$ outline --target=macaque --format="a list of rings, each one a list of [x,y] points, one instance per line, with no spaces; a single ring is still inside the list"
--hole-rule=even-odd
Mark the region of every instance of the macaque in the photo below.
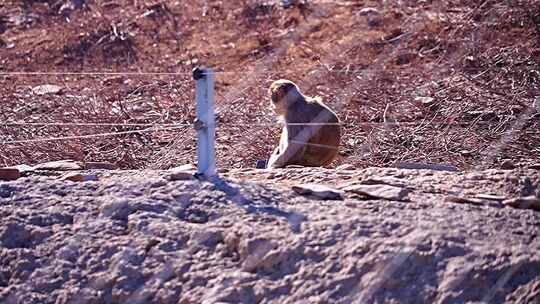
[[[337,156],[341,137],[340,122],[336,114],[318,98],[309,97],[302,94],[296,84],[291,81],[282,79],[273,82],[269,89],[271,106],[284,124],[278,146],[273,152],[268,162],[268,168],[279,168],[289,165],[314,166],[328,166]]]

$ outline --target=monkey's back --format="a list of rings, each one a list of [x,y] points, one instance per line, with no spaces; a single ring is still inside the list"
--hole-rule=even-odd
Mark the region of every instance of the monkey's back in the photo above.
[[[324,166],[328,165],[336,158],[341,138],[341,129],[337,115],[324,104],[315,100],[304,103],[295,109],[295,113],[290,117],[291,121],[288,120],[289,123],[306,123],[307,125],[290,126],[289,140],[294,140],[295,136],[302,132],[309,134],[305,148],[301,150],[297,156],[292,159],[290,164],[294,164],[306,166]]]

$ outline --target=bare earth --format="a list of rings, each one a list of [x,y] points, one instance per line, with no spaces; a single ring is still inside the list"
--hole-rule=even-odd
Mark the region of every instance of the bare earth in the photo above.
[[[352,164],[359,168],[392,166],[400,162],[447,163],[469,170],[483,162],[482,169],[497,168],[506,160],[525,164],[540,163],[540,106],[540,51],[540,0],[505,1],[453,0],[422,1],[340,0],[290,1],[298,3],[286,9],[276,0],[143,1],[139,0],[1,0],[0,10],[0,143],[0,166],[36,163],[68,158],[83,161],[107,161],[125,169],[165,169],[196,160],[195,133],[190,125],[194,118],[194,84],[190,70],[197,65],[216,70],[217,160],[220,168],[251,168],[259,159],[267,159],[278,141],[280,128],[268,106],[267,88],[274,79],[285,78],[295,81],[306,94],[320,96],[338,115],[344,124],[342,147],[335,165]],[[162,124],[189,124],[182,128],[165,128]],[[43,90],[46,85],[56,86],[56,90]],[[61,140],[46,140],[52,137],[68,137]]]
[[[500,201],[505,199],[540,195],[540,170],[524,169],[509,171],[492,170],[470,173],[372,168],[359,171],[343,169],[293,169],[270,171],[261,170],[221,172],[221,179],[209,181],[175,180],[169,171],[85,171],[97,177],[98,181],[82,182],[61,181],[55,176],[34,175],[11,182],[0,182],[0,303],[371,303],[540,303],[540,213],[534,210],[505,207]],[[398,188],[407,194],[401,201],[380,199],[344,192],[342,200],[319,200],[292,192],[291,185],[313,182],[339,188],[353,185]]]

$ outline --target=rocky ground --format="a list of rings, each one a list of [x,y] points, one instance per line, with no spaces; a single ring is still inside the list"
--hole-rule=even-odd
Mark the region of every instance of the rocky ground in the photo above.
[[[169,171],[83,170],[68,173],[41,169],[27,172],[16,181],[0,182],[0,303],[379,303],[540,303],[540,241],[538,237],[540,222],[540,172],[536,166],[521,169],[462,172],[385,168],[354,169],[350,165],[335,169],[223,170],[219,178],[203,181],[192,178],[189,167]]]

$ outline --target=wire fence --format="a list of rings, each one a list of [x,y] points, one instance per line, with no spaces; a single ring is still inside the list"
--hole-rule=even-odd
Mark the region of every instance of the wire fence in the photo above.
[[[180,129],[193,127],[193,124],[170,124],[148,123],[34,123],[19,122],[15,123],[6,123],[0,124],[0,127],[22,128],[29,127],[67,127],[71,128],[82,127],[151,127],[151,128],[123,131],[90,134],[74,136],[48,137],[32,139],[0,141],[1,145],[9,145],[29,143],[81,139],[89,139],[99,137],[109,137],[123,135],[154,132],[159,131],[176,131]],[[427,126],[449,126],[468,127],[476,125],[492,125],[492,123],[486,122],[442,122],[436,123],[414,122],[394,122],[390,123],[384,122],[379,123],[375,122],[337,123],[292,123],[272,122],[270,123],[221,123],[216,125],[216,128],[245,127],[251,128],[255,127],[266,128],[280,126],[301,126],[305,127],[312,126],[332,126],[355,127],[365,126],[386,129],[398,126],[418,127]],[[319,144],[304,143],[308,145],[322,146]],[[520,124],[522,127],[526,119],[522,119]],[[516,131],[511,131],[511,133],[516,133]]]
[[[518,118],[510,114],[503,115],[480,112],[471,114],[472,121],[441,116],[437,111],[432,117],[425,117],[421,120],[403,121],[388,102],[384,109],[380,108],[383,113],[378,115],[382,121],[361,121],[369,117],[345,117],[344,121],[336,124],[344,128],[345,134],[343,144],[346,150],[357,151],[340,157],[342,163],[346,163],[347,159],[354,160],[368,161],[374,150],[382,145],[404,145],[408,136],[412,142],[416,137],[404,132],[425,133],[449,132],[452,136],[464,141],[472,139],[458,135],[460,131],[465,133],[476,132],[481,129],[485,132],[496,135],[502,132],[513,132],[513,136],[536,136],[535,129],[519,132],[509,131],[513,122],[519,119],[522,128],[535,121],[529,119],[534,116],[534,108],[530,107],[525,113]],[[0,123],[0,144],[6,149],[21,147],[26,144],[80,140],[133,135],[152,134],[156,132],[173,132],[192,127],[192,123],[156,122],[153,117],[143,122],[71,122],[62,118],[64,122],[6,121]],[[229,136],[218,136],[218,145],[222,145],[223,149],[228,147],[226,138],[236,138],[235,145],[250,146],[249,153],[257,154],[256,158],[264,159],[265,155],[260,152],[268,153],[275,141],[271,139],[284,123],[274,120],[271,113],[260,115],[255,113],[261,110],[260,105],[244,111],[245,116],[238,123],[227,118],[227,111],[238,111],[246,100],[245,95],[254,92],[243,91],[237,99],[239,104],[235,106],[218,98],[217,120],[216,127],[219,132],[229,133]],[[169,151],[161,151],[173,147],[185,147],[185,143],[193,144],[192,140],[185,140],[184,131],[167,139],[178,142],[168,142],[148,157],[164,162],[163,158],[152,156],[154,153],[169,156],[179,154]],[[144,91],[144,88],[139,87],[129,94],[133,99],[117,107],[118,114],[127,109],[132,101],[148,102],[152,96],[141,96],[137,91]],[[484,161],[483,166],[488,167],[495,161],[500,153],[507,145],[503,145],[502,149],[491,150],[489,161]],[[316,123],[290,123],[289,126],[321,126],[326,124]],[[407,155],[412,155],[410,150],[402,154],[400,159],[391,162],[408,162]],[[260,135],[265,134],[265,143],[261,146],[254,143]],[[77,102],[93,102],[92,97],[76,97]],[[343,110],[351,107],[342,102],[331,106]],[[358,145],[357,137],[370,136],[374,137]],[[49,129],[57,134],[68,133],[64,136],[46,136]],[[58,97],[56,102],[68,102],[65,94]],[[148,168],[165,168],[153,163],[146,163]],[[194,161],[194,147],[191,152],[188,162]],[[252,156],[250,162],[255,165],[257,159]],[[181,121],[193,120],[182,116]],[[224,155],[226,150],[221,150],[217,153]],[[156,112],[157,118],[162,119],[162,115]],[[164,86],[170,88],[172,81]],[[104,129],[114,129],[114,132],[106,131]],[[45,99],[55,99],[46,95]],[[192,103],[188,99],[183,103]],[[39,134],[46,135],[41,137],[35,136]],[[351,90],[357,90],[353,85]],[[169,160],[168,166],[173,165]],[[111,120],[118,120],[118,116]]]

